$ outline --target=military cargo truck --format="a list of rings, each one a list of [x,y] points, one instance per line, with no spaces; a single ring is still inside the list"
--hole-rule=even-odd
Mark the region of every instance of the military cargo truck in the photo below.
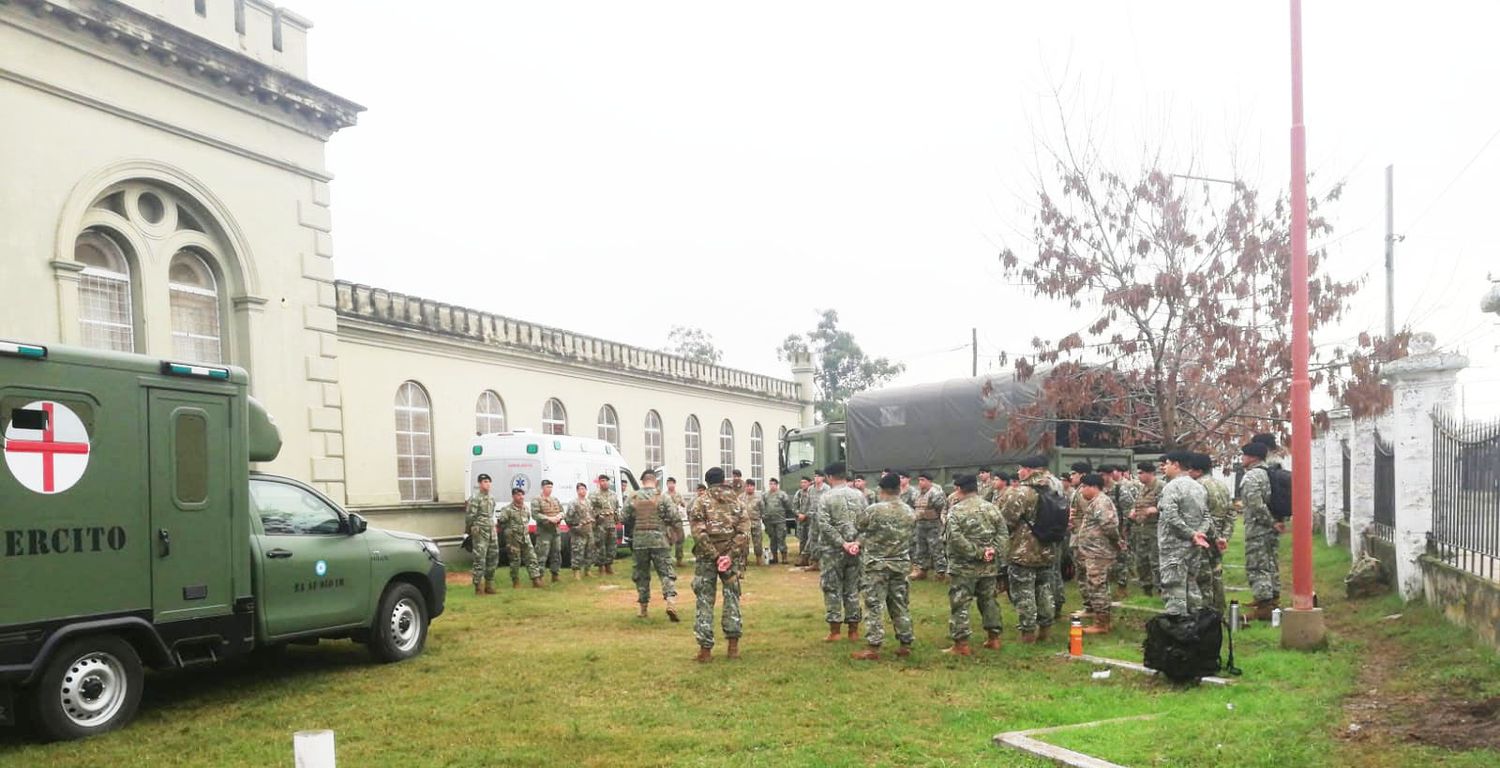
[[[421,653],[429,621],[444,611],[445,569],[435,544],[425,537],[373,529],[314,489],[295,480],[251,471],[251,463],[274,460],[282,439],[269,414],[248,394],[246,373],[238,368],[177,362],[147,356],[0,341],[0,424],[6,469],[0,472],[0,723],[13,724],[19,710],[48,738],[74,739],[118,728],[133,716],[141,697],[145,668],[170,669],[209,664],[260,649],[341,637],[366,643],[380,661],[398,661]]]
[[[1067,442],[1066,427],[1053,422],[1038,422],[1029,428],[1030,444],[1018,450],[1001,451],[998,440],[1016,411],[1036,401],[1038,377],[1022,383],[1010,377],[977,377],[862,392],[853,396],[846,406],[846,420],[790,430],[782,441],[779,452],[782,488],[795,489],[799,480],[835,461],[845,461],[852,472],[874,478],[885,468],[932,474],[934,480],[947,486],[957,474],[973,472],[982,467],[1013,470],[1022,458],[1040,452],[1050,431],[1057,446],[1047,451],[1054,473],[1063,473],[1073,462],[1126,463],[1132,459],[1132,450],[1118,447],[1061,447]]]

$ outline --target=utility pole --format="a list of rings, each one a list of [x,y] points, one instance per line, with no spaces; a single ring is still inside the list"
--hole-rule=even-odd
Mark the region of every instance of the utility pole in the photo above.
[[[1393,165],[1388,165],[1385,170],[1386,194],[1386,226],[1385,249],[1386,293],[1385,335],[1388,340],[1394,337],[1394,244],[1396,239],[1393,224]]]
[[[977,377],[978,356],[977,337],[977,326],[971,329],[971,375]]]

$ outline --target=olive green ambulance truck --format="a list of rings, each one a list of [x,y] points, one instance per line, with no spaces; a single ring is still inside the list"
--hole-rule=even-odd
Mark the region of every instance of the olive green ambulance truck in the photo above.
[[[364,642],[380,661],[400,661],[423,651],[429,621],[444,610],[446,571],[430,538],[374,529],[309,486],[292,479],[250,471],[251,462],[273,461],[281,447],[280,435],[268,413],[248,394],[246,373],[236,368],[183,363],[144,356],[0,340],[0,415],[5,469],[0,470],[0,723],[13,724],[19,714],[48,738],[73,739],[119,728],[133,716],[141,697],[145,668],[168,669],[210,664],[254,650],[335,637]]]

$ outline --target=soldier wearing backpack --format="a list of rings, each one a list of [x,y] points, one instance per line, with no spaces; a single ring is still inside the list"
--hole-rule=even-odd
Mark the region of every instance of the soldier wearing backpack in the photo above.
[[[1001,498],[1000,509],[1010,535],[1008,581],[1010,598],[1017,611],[1020,642],[1029,644],[1047,640],[1054,620],[1053,611],[1054,601],[1050,576],[1056,549],[1065,537],[1068,521],[1068,506],[1055,479],[1047,470],[1048,457],[1039,455],[1022,460],[1019,472],[1020,484],[1006,491]]]
[[[1240,488],[1244,517],[1246,572],[1254,598],[1253,619],[1269,622],[1275,608],[1279,607],[1279,590],[1278,551],[1279,535],[1284,531],[1284,523],[1275,519],[1269,506],[1272,493],[1272,479],[1265,462],[1270,449],[1262,442],[1252,441],[1242,447],[1242,462],[1246,469]]]

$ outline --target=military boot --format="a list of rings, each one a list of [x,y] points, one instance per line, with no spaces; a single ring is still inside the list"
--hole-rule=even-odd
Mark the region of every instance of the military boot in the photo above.
[[[1050,635],[1052,624],[1039,626],[1036,636],[1037,642],[1046,642],[1050,637]]]
[[[874,661],[880,659],[879,645],[871,645],[862,650],[856,651],[851,654],[851,659],[858,660]]]
[[[895,654],[899,657],[904,658],[911,656],[911,644],[909,643],[903,642]]]
[[[572,569],[572,574],[574,578],[574,581],[581,581],[582,577],[580,570],[576,569]]]
[[[935,580],[939,583],[947,583],[949,579],[947,574],[942,572],[938,572],[935,577]]]
[[[694,660],[700,663],[706,663],[711,661],[711,649],[708,647],[700,647],[700,650]]]
[[[1128,594],[1127,587],[1124,585],[1115,585],[1113,592],[1113,598],[1117,601],[1121,601],[1127,598]]]
[[[739,648],[738,649],[739,639],[737,638],[728,638],[727,643],[728,645],[726,657],[730,660],[736,660],[740,659]]]
[[[928,579],[928,573],[926,569],[920,568],[916,568],[910,578],[917,581]]]
[[[684,564],[684,561],[682,557],[676,557],[675,560],[675,567],[682,568]]]
[[[1019,641],[1023,644],[1033,644],[1037,643],[1037,631],[1021,631]]]
[[[1093,624],[1082,629],[1083,633],[1091,635],[1098,634],[1109,634],[1112,628],[1112,619],[1111,614],[1105,613],[1095,614]]]
[[[647,603],[639,603],[638,617],[643,619],[648,618],[648,607]]]
[[[484,594],[483,586],[479,583],[474,583],[474,590],[476,595],[480,595]]]
[[[763,561],[763,554],[756,554],[755,559],[755,563],[757,566],[761,566],[765,564]]]
[[[519,578],[514,576],[511,580],[513,589],[519,589]]]
[[[825,638],[825,642],[834,642],[842,639],[841,629],[842,629],[840,622],[828,622],[829,630],[829,635]]]
[[[944,654],[950,654],[955,656],[968,657],[972,656],[973,652],[967,640],[959,640],[954,642],[953,646],[942,651]]]
[[[531,578],[531,583],[534,588],[541,588],[544,586],[541,577],[537,576]]]
[[[847,625],[847,639],[851,642],[855,642],[859,639],[858,634],[860,623],[858,622],[849,622]]]
[[[988,649],[997,651],[1001,649],[1001,632],[997,630],[987,630],[987,639],[982,646]]]
[[[497,594],[497,591],[492,580],[486,580],[484,583],[483,593],[489,595]]]
[[[667,616],[671,622],[676,623],[680,621],[678,613],[676,609],[675,601],[675,597],[667,597],[665,600],[665,608]]]
[[[559,573],[555,571],[551,573],[551,583],[555,584],[559,582]]]
[[[605,574],[613,576],[614,574],[612,563],[607,563],[604,567]]]

